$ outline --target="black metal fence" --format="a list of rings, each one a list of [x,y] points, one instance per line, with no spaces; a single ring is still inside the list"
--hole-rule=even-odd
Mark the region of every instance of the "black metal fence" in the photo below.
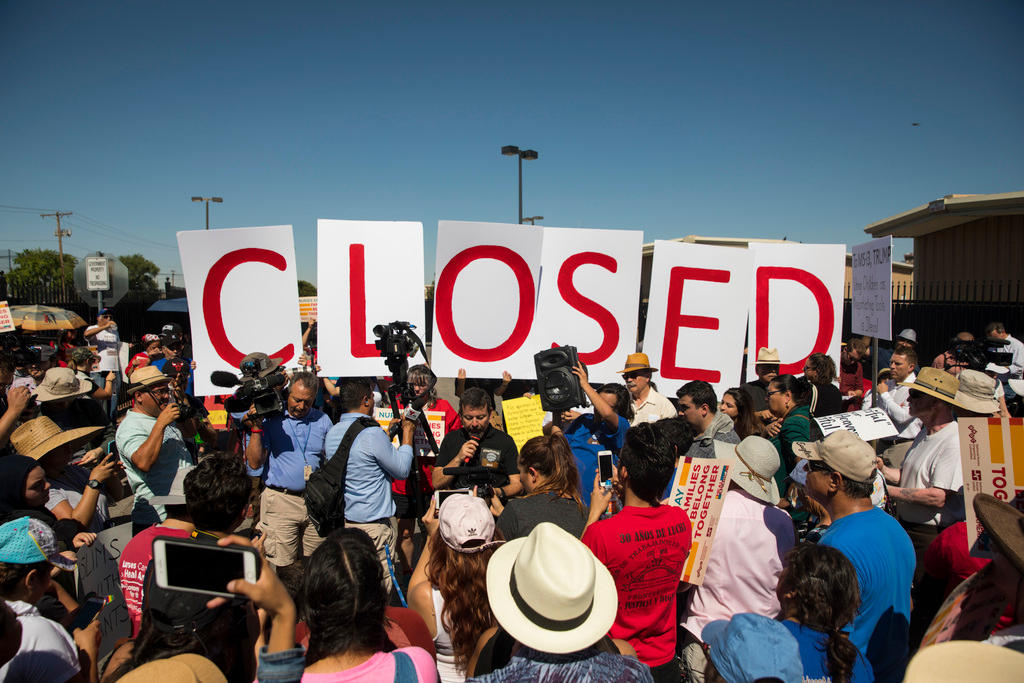
[[[966,301],[977,302],[1013,302],[1024,303],[1024,280],[999,279],[989,280],[966,280],[922,283],[914,282],[893,282],[891,291],[893,301],[941,303]],[[845,287],[844,297],[848,300],[852,298],[852,283],[848,282]]]

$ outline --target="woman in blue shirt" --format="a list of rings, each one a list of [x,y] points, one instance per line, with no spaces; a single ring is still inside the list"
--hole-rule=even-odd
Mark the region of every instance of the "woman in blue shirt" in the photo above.
[[[633,403],[625,385],[612,383],[601,385],[597,390],[589,383],[587,373],[581,363],[572,369],[593,407],[593,414],[580,414],[572,410],[562,412],[562,430],[570,446],[576,461],[581,483],[580,490],[584,506],[588,507],[597,465],[597,453],[609,449],[616,457],[624,442],[625,435],[633,416]]]

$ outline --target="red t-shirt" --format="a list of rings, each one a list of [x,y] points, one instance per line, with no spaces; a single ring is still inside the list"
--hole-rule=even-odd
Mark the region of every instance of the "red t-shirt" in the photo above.
[[[433,493],[433,487],[431,483],[432,473],[436,458],[429,450],[429,444],[421,427],[417,427],[417,435],[414,438],[414,449],[417,453],[417,460],[419,467],[420,489],[426,494]],[[457,411],[445,399],[438,399],[432,407],[427,407],[425,412],[444,412],[445,431],[446,435],[461,428],[461,419]],[[408,494],[406,479],[392,481],[392,491],[404,495]],[[436,439],[439,448],[442,439]],[[399,401],[399,407],[404,408]]]
[[[650,508],[626,506],[615,516],[591,525],[584,533],[582,541],[609,570],[615,580],[619,602],[618,614],[610,632],[611,637],[625,639],[634,647],[640,660],[650,666],[657,666],[668,662],[675,656],[676,632],[676,593],[691,544],[691,524],[686,512],[676,506],[660,505]]]
[[[131,539],[122,552],[119,565],[120,582],[132,625],[132,637],[138,636],[141,621],[145,576],[147,568],[152,559],[152,542],[158,536],[188,538],[190,533],[184,530],[159,526],[152,526],[142,531]]]

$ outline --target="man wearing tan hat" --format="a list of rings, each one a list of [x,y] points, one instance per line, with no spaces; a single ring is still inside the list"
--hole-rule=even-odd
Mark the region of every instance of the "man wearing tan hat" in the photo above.
[[[620,371],[634,402],[634,417],[630,426],[643,422],[655,422],[660,419],[676,417],[676,410],[669,399],[657,392],[651,385],[652,374],[658,370],[650,366],[648,356],[643,353],[633,353],[628,356],[624,369]]]
[[[33,394],[40,405],[40,415],[47,417],[64,430],[69,430],[90,427],[104,427],[103,431],[95,435],[89,442],[90,447],[95,448],[114,439],[114,427],[99,403],[88,395],[95,388],[91,382],[80,380],[72,369],[57,367],[49,369]]]
[[[915,564],[914,549],[907,534],[894,519],[872,503],[872,495],[876,475],[874,449],[852,432],[840,430],[830,434],[822,441],[793,443],[794,454],[807,460],[806,493],[828,511],[833,523],[824,532],[819,543],[840,550],[854,565],[860,589],[861,603],[852,625],[850,640],[871,663],[876,679],[880,681],[900,681],[908,652],[911,588]]]
[[[887,467],[880,458],[876,462],[890,486],[887,491],[896,504],[897,517],[903,525],[914,544],[918,566],[915,579],[923,572],[923,555],[928,546],[941,530],[965,517],[958,429],[952,408],[965,409],[956,399],[959,383],[957,378],[943,370],[927,367],[922,369],[913,382],[904,382],[902,386],[908,387],[909,410],[912,417],[920,420],[921,428],[908,451],[901,468]]]
[[[755,369],[758,379],[741,386],[751,396],[753,410],[765,417],[769,417],[767,409],[767,386],[778,374],[780,366],[778,351],[774,348],[762,347],[758,349],[755,365]]]
[[[150,498],[167,495],[178,469],[193,466],[192,456],[186,445],[182,427],[189,429],[189,424],[178,425],[179,405],[170,402],[169,377],[153,366],[146,366],[134,372],[127,393],[132,399],[132,406],[117,429],[116,440],[122,462],[135,498],[132,511],[133,535],[166,519],[166,512],[163,506],[151,504]]]

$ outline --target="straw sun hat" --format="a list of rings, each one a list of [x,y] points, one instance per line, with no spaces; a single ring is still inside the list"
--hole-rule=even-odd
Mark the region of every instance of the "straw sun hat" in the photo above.
[[[14,430],[10,437],[10,442],[18,453],[37,460],[45,456],[60,447],[68,445],[74,450],[81,446],[103,430],[103,426],[85,427],[63,431],[49,417],[41,416],[24,423]]]

